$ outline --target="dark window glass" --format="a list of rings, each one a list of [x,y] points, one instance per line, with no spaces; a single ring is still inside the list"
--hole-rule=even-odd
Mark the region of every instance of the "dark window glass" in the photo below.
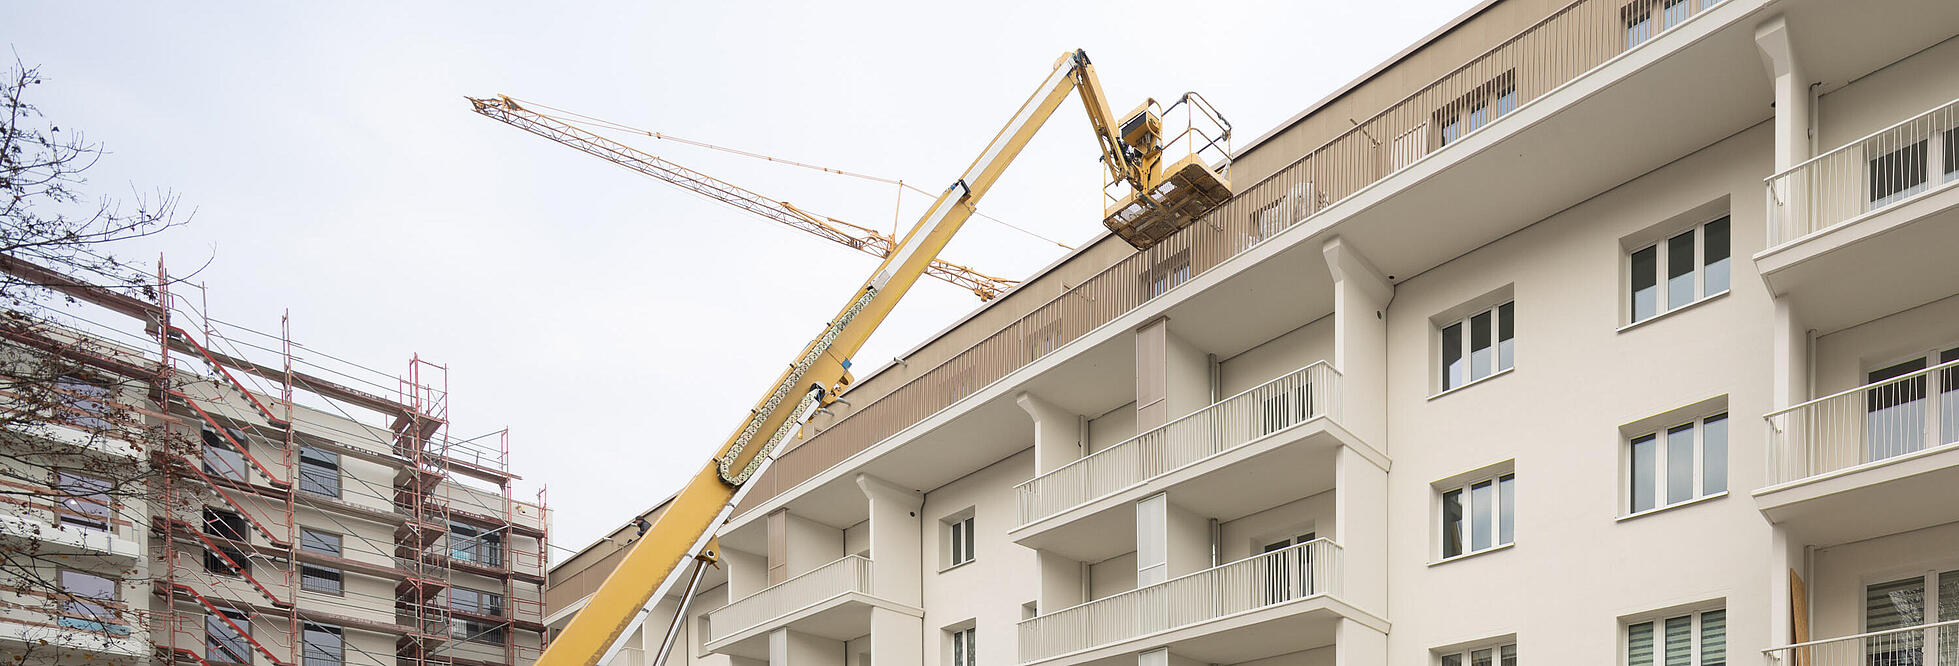
[[[111,505],[109,491],[112,487],[109,481],[63,471],[56,474],[56,488],[63,511],[60,515],[60,523],[96,530],[107,530],[110,522]]]
[[[1498,307],[1498,355],[1497,364],[1498,370],[1506,370],[1514,367],[1514,303],[1506,303]]]
[[[1443,557],[1451,557],[1463,554],[1463,520],[1462,491],[1455,490],[1444,493],[1442,505]]]
[[[1493,313],[1485,312],[1472,317],[1470,321],[1471,348],[1470,353],[1471,381],[1490,376],[1494,362],[1493,327]]]
[[[301,490],[316,494],[333,497],[340,497],[341,479],[338,454],[302,444],[300,448],[299,485]]]
[[[340,556],[342,552],[342,537],[339,535],[307,529],[301,529],[301,548],[307,551],[334,556]]]
[[[1927,144],[1923,139],[1915,143],[1870,160],[1870,199],[1874,204],[1882,205],[1911,194],[1927,182],[1926,154]]]
[[[1465,381],[1466,368],[1462,358],[1463,354],[1462,324],[1454,324],[1443,329],[1441,335],[1441,373],[1442,388],[1446,390],[1462,385]]]
[[[1730,219],[1726,216],[1706,224],[1704,228],[1703,253],[1706,272],[1704,282],[1703,295],[1712,295],[1730,289]]]
[[[1635,251],[1631,257],[1631,321],[1636,322],[1657,315],[1658,293],[1658,247],[1654,246]]]
[[[232,437],[228,441],[223,434],[206,427],[201,433],[203,444],[203,465],[205,473],[236,481],[245,481],[249,479],[246,458],[231,442],[237,442],[242,446],[246,441],[240,432],[228,429],[226,433]]]
[[[302,640],[302,666],[344,666],[344,639],[340,628],[308,623],[304,626]]]
[[[101,623],[113,619],[116,614],[105,605],[117,599],[116,582],[108,578],[77,571],[65,570],[58,573],[61,590],[68,598],[62,600],[62,611],[65,616]]]
[[[206,619],[206,660],[213,663],[252,664],[252,653],[250,644],[246,637],[250,631],[249,615],[227,610],[217,614],[207,614]]]
[[[1655,507],[1656,470],[1658,445],[1656,435],[1645,435],[1632,440],[1630,453],[1631,461],[1630,485],[1631,495],[1631,512],[1637,512],[1648,510]]]
[[[203,511],[204,526],[202,531],[208,535],[235,541],[247,541],[247,524],[245,520],[240,514],[206,507]]]
[[[1671,310],[1693,302],[1696,298],[1694,279],[1696,264],[1694,232],[1690,231],[1670,238],[1667,242],[1667,308]]]
[[[343,581],[342,572],[337,569],[307,565],[301,565],[301,583],[302,589],[315,592],[338,595],[342,593],[343,587]]]
[[[1702,474],[1703,496],[1727,491],[1727,439],[1728,423],[1725,414],[1707,418],[1703,421],[1702,444],[1703,469]]]

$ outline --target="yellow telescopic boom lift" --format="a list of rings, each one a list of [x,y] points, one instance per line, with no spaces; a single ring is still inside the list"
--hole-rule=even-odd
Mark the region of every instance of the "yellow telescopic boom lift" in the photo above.
[[[1077,51],[1063,55],[1050,75],[956,182],[949,186],[816,338],[807,344],[714,457],[683,488],[537,660],[539,666],[594,666],[655,595],[664,595],[681,578],[674,575],[683,561],[712,562],[716,555],[710,547],[713,530],[733,510],[746,483],[765,467],[776,447],[793,433],[818,404],[828,405],[851,385],[850,360],[971,214],[985,194],[1072,89],[1079,92],[1100,144],[1112,184],[1128,191],[1109,208],[1104,224],[1139,248],[1148,246],[1180,229],[1230,195],[1225,178],[1192,154],[1166,171],[1162,166],[1161,115],[1150,101],[1119,123],[1111,112],[1086,53]],[[1207,148],[1228,136],[1228,127],[1204,104],[1205,113],[1217,119],[1225,136],[1205,138]]]

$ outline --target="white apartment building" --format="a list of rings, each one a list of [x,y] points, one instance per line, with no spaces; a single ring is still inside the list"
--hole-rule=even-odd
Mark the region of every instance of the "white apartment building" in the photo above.
[[[1078,251],[862,380],[773,464],[718,534],[722,560],[692,598],[672,663],[781,666],[1408,665],[1618,664],[1635,666],[1959,664],[1959,217],[1959,3],[1943,0],[1490,0],[1243,148],[1230,168],[1236,197],[1173,238],[1141,253],[1110,236]],[[553,569],[546,624],[563,623],[614,563],[631,527]],[[667,598],[609,659],[612,666],[642,666],[654,655],[679,599]]]
[[[171,299],[171,282],[161,279],[148,299],[52,277],[48,270],[7,256],[0,269],[59,289],[89,308],[74,317],[94,325],[86,331],[53,323],[31,327],[13,315],[0,322],[0,397],[9,417],[0,438],[0,659],[7,664],[188,664],[198,666],[518,666],[532,662],[541,649],[548,516],[542,502],[513,498],[507,436],[464,440],[448,436],[446,369],[417,359],[404,377],[365,373],[316,350],[299,351],[285,334],[256,333],[204,318],[198,308]],[[61,367],[46,405],[17,420],[39,367]]]

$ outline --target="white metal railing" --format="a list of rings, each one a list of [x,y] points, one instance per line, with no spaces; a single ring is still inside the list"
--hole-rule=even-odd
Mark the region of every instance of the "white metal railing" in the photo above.
[[[720,640],[847,593],[872,594],[872,560],[856,555],[849,555],[754,593],[709,614],[710,640]]]
[[[1025,663],[1103,646],[1305,598],[1340,594],[1341,548],[1329,539],[1321,539],[1269,552],[1022,621],[1018,625],[1019,662]]]
[[[1775,247],[1959,180],[1959,123],[1959,100],[1954,100],[1823,154],[1767,178],[1769,247]]]
[[[1017,485],[1019,525],[1023,526],[1112,494],[1298,424],[1322,417],[1340,417],[1339,373],[1323,360],[1262,384]]]
[[[1785,666],[1959,666],[1959,619],[1808,642],[1766,649],[1764,653],[1776,658]]]
[[[1959,361],[1954,361],[1809,401],[1767,414],[1769,443],[1767,455],[1769,485],[1776,485],[1959,442]]]

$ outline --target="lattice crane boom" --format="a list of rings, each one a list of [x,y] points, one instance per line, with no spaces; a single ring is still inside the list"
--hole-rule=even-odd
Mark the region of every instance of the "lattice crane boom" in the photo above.
[[[898,243],[891,237],[876,230],[808,212],[789,203],[773,199],[577,127],[556,118],[526,109],[508,96],[490,98],[468,98],[477,113],[711,199],[882,259],[888,257]],[[984,300],[992,300],[1020,282],[987,275],[966,266],[933,259],[923,274],[965,288]]]

